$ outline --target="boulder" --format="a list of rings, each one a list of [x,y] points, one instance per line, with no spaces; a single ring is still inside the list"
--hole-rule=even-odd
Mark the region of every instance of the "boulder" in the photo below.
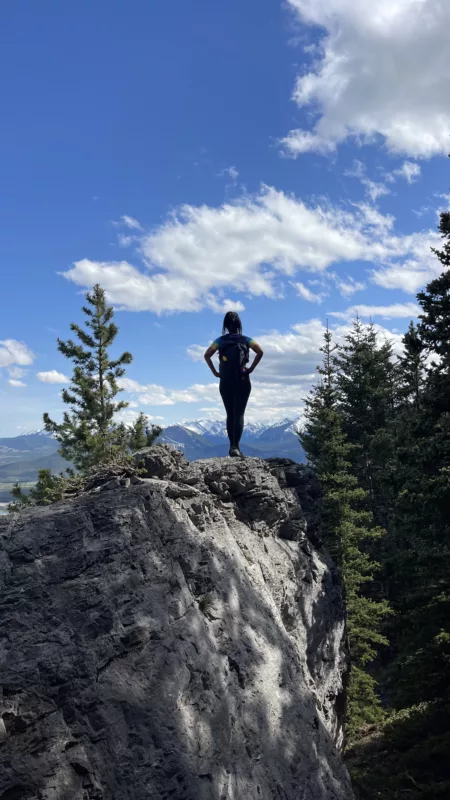
[[[298,491],[306,480],[303,467],[257,460],[217,459],[189,464],[181,455],[156,446],[135,459],[147,469],[139,483],[127,482],[40,509],[32,509],[0,520],[0,800],[291,800],[352,800],[352,789],[340,754],[346,661],[344,647],[344,616],[339,578],[326,550],[311,542]]]

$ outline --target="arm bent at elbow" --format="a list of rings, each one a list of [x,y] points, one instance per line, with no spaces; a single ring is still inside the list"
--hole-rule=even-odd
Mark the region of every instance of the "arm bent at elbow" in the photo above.
[[[208,366],[215,377],[219,378],[220,376],[219,372],[216,369],[212,361],[212,357],[217,349],[213,344],[205,351],[204,358]]]
[[[251,366],[248,370],[248,374],[252,373],[261,360],[263,356],[263,351],[260,345],[256,342],[252,341],[250,345],[250,349],[254,351],[256,355],[253,362]]]

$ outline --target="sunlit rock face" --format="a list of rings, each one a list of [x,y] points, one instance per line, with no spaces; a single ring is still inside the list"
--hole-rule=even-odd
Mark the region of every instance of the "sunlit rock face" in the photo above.
[[[335,570],[315,531],[309,507],[318,489],[308,468],[286,460],[217,459],[189,464],[180,454],[158,447],[139,453],[140,477],[105,480],[72,500],[0,520],[0,800],[302,800],[350,800],[353,794],[339,753],[346,661],[343,648],[344,622],[341,593]]]

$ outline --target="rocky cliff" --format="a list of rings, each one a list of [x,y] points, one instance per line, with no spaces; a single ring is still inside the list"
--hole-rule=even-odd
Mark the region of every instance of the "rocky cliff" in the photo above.
[[[158,446],[141,454],[148,478],[112,477],[72,500],[0,520],[0,800],[294,800],[351,800],[352,792],[339,753],[343,699],[343,612],[336,572],[312,530],[307,529],[307,507],[314,490],[307,468],[287,461],[217,459],[192,464]]]

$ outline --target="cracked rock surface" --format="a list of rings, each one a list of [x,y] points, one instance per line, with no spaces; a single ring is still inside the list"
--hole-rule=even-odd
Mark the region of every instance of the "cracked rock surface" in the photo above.
[[[0,800],[352,800],[348,775],[340,757],[343,680],[346,664],[343,646],[344,621],[339,582],[326,552],[308,526],[308,498],[315,493],[306,467],[278,459],[213,459],[189,464],[181,455],[156,446],[136,456],[144,471],[136,481],[113,481],[76,498],[0,520]]]

